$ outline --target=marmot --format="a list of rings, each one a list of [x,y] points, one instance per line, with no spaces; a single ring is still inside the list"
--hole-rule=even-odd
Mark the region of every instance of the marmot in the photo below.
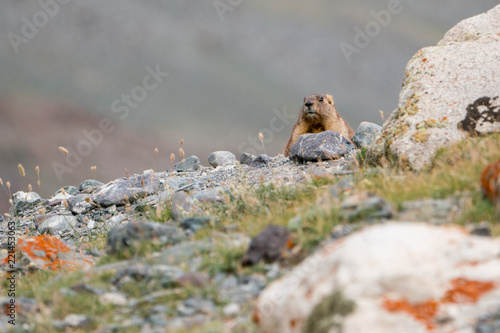
[[[292,146],[298,139],[300,135],[308,133],[319,133],[328,130],[332,130],[338,132],[350,141],[353,135],[355,134],[346,121],[340,116],[335,108],[332,96],[328,94],[313,94],[304,98],[304,104],[297,121],[294,126],[290,137],[284,151],[284,155],[288,156]]]

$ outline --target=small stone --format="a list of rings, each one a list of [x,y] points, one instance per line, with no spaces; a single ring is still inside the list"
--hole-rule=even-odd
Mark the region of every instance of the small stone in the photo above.
[[[33,208],[41,202],[42,202],[41,196],[34,192],[28,192],[18,191],[12,196],[13,204],[10,210],[10,214],[13,216],[17,216],[18,213],[27,209]]]
[[[123,294],[114,292],[107,292],[99,296],[99,299],[102,304],[107,304],[112,305],[123,306],[127,305],[127,299]]]
[[[181,220],[180,224],[183,229],[188,230],[189,230],[194,233],[195,232],[201,229],[206,226],[209,226],[211,223],[216,221],[216,218],[205,216],[201,216],[203,217],[189,217]]]
[[[268,225],[261,233],[253,238],[243,258],[242,263],[243,266],[248,266],[256,264],[261,260],[263,260],[268,263],[274,262],[280,258],[282,250],[286,245],[290,235],[289,231],[285,228],[280,226]]]
[[[264,154],[260,154],[251,162],[249,166],[252,167],[259,168],[264,167],[269,165],[270,159],[268,155]]]
[[[92,230],[96,228],[96,222],[93,220],[89,220],[87,224],[87,228],[90,230]]]
[[[55,193],[49,200],[49,201],[62,200],[66,200],[79,193],[79,188],[78,188],[74,186],[64,186]],[[64,194],[63,192],[64,189]]]
[[[482,222],[484,223],[472,224],[467,226],[468,231],[469,229],[470,234],[479,236],[490,237],[492,236],[491,228],[489,223],[487,222]]]
[[[359,126],[355,134],[352,138],[352,141],[358,149],[364,148],[365,149],[369,147],[371,143],[375,140],[376,136],[381,133],[382,127],[376,124],[369,122],[362,122]]]
[[[288,229],[292,231],[295,231],[299,229],[302,225],[302,217],[299,215],[289,219],[287,226]]]
[[[393,217],[392,207],[384,199],[369,192],[363,192],[361,193],[355,194],[348,197],[342,201],[341,206],[342,212],[349,221],[366,219],[368,220],[385,219],[389,219]]]
[[[94,201],[99,205],[105,207],[113,205],[123,205],[127,203],[132,202],[138,199],[157,192],[160,184],[158,178],[153,174],[145,174],[141,175],[134,175],[127,178],[120,178],[105,185],[93,192]]]
[[[194,155],[188,157],[180,162],[174,165],[174,167],[175,171],[180,172],[189,172],[198,170],[200,165],[200,161],[198,157]]]
[[[172,209],[171,213],[174,220],[179,220],[193,213],[203,213],[194,203],[192,199],[189,195],[182,191],[175,193],[172,202]]]
[[[40,225],[38,230],[42,234],[46,234],[46,233],[55,235],[56,234],[61,234],[72,231],[75,228],[78,221],[76,217],[72,215],[57,215],[51,217],[46,220]]]
[[[220,190],[203,190],[192,194],[192,198],[200,202],[210,202],[214,203],[218,202],[221,203],[226,201],[224,196],[222,195]]]
[[[248,153],[242,153],[239,161],[240,163],[241,164],[250,165],[255,158],[256,156],[252,154]]]
[[[211,314],[216,311],[216,307],[212,301],[200,298],[190,298],[177,304],[177,311],[178,315],[183,316],[190,316],[198,313],[205,314]]]
[[[183,287],[190,287],[203,288],[207,286],[209,282],[209,278],[207,274],[198,272],[194,272],[192,273],[188,273],[184,274],[178,278],[176,279],[176,283]]]
[[[96,207],[95,202],[94,204],[92,195],[88,194],[78,194],[76,195],[71,197],[68,202],[70,211],[74,214],[85,214],[89,212],[92,208]]]
[[[107,246],[110,253],[115,253],[123,250],[127,248],[134,247],[144,242],[156,242],[162,245],[175,244],[185,238],[184,232],[178,228],[164,223],[148,222],[138,222],[134,221],[126,224],[118,225],[109,231],[107,239]]]
[[[209,155],[208,160],[209,164],[213,167],[215,168],[218,166],[235,165],[236,163],[236,158],[234,154],[230,152],[226,151],[217,151]]]
[[[230,303],[225,306],[224,307],[222,311],[225,317],[234,317],[238,315],[240,313],[241,309],[240,305],[236,303]]]
[[[89,179],[84,181],[79,185],[79,189],[81,192],[85,192],[87,193],[91,192],[104,185],[106,185],[105,184],[96,180]]]
[[[294,161],[301,163],[304,163],[308,161],[312,162],[338,159],[349,154],[354,149],[354,145],[339,133],[331,130],[329,130],[315,134],[304,134],[300,136],[295,144],[291,148],[289,158]]]
[[[67,315],[64,319],[64,323],[68,326],[69,326],[73,328],[83,328],[90,325],[92,323],[90,319],[87,316],[83,315],[73,314],[69,314],[71,315]]]

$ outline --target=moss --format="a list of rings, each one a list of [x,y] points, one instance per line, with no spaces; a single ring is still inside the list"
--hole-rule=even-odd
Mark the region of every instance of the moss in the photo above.
[[[333,328],[342,329],[342,319],[355,310],[355,303],[352,301],[344,297],[341,291],[337,290],[325,298],[318,304],[315,307],[307,319],[302,331],[305,333],[313,332],[318,333],[328,333]]]

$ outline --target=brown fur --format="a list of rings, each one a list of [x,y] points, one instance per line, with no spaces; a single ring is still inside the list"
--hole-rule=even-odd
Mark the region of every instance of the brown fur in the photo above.
[[[308,133],[319,133],[328,130],[332,130],[338,132],[343,135],[346,139],[351,140],[352,136],[355,134],[348,124],[338,113],[334,105],[334,102],[332,96],[327,94],[313,94],[304,98],[304,104],[297,121],[294,126],[290,137],[284,151],[285,156],[289,155],[290,149],[297,140],[300,135]]]

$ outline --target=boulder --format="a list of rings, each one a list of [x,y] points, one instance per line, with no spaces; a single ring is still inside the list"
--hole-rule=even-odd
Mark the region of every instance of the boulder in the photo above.
[[[314,133],[304,134],[300,136],[295,144],[291,147],[290,151],[289,158],[297,162],[303,163],[307,161],[320,161],[338,159],[350,153],[354,148],[353,144],[338,132],[330,130],[319,133]]]
[[[237,160],[234,154],[230,152],[226,151],[216,151],[208,156],[208,161],[211,166],[215,168],[218,166],[235,165]]]
[[[132,202],[140,198],[154,193],[158,191],[160,183],[157,177],[152,173],[146,173],[141,175],[135,175],[128,177],[115,180],[99,188],[93,192],[94,201],[100,206],[123,205],[127,203]]]
[[[367,163],[372,164],[379,164],[385,159],[402,162],[415,170],[420,170],[429,166],[436,150],[450,145],[465,138],[500,131],[500,4],[486,13],[464,20],[451,29],[435,47],[427,47],[417,52],[407,65],[403,86],[399,96],[398,107],[385,122],[381,134],[367,152]]]
[[[469,235],[465,228],[451,226],[439,227],[423,223],[389,222],[366,228],[342,239],[328,243],[282,278],[269,285],[259,296],[253,318],[257,322],[261,332],[342,332],[346,333],[365,332],[375,333],[428,332],[474,332],[474,326],[479,319],[495,313],[500,307],[500,239]]]
[[[8,266],[9,270],[19,270],[26,271],[34,269],[49,270],[47,269],[56,270],[63,269],[63,270],[88,269],[93,265],[92,257],[74,251],[63,242],[54,236],[40,235],[41,236],[25,237],[19,238],[15,252],[15,269]],[[4,260],[0,260],[1,266],[9,264],[7,255]]]

